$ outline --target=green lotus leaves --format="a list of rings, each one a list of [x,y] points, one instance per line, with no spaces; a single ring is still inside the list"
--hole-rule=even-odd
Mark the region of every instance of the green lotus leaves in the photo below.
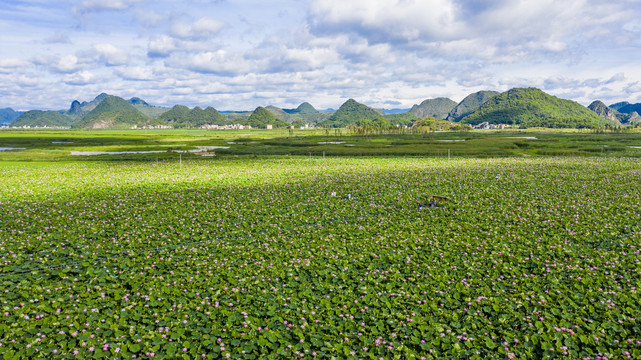
[[[455,160],[328,157],[324,159],[292,158],[234,159],[153,164],[139,163],[64,163],[41,167],[0,167],[0,249],[0,354],[2,359],[61,358],[257,359],[262,358],[384,359],[584,358],[636,358],[640,357],[641,216],[640,163],[633,159],[588,159],[580,158]],[[441,207],[419,207],[427,194],[447,196],[451,201]]]

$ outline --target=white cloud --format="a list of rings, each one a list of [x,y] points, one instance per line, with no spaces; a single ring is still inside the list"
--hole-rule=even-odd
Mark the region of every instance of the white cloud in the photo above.
[[[5,58],[0,60],[0,73],[9,73],[14,72],[32,64],[27,61],[21,59],[13,58]]]
[[[94,50],[98,55],[101,61],[110,66],[123,65],[128,63],[129,57],[127,53],[123,50],[118,48],[111,44],[104,43],[95,45],[94,46]]]
[[[63,80],[66,84],[71,85],[84,85],[91,84],[95,80],[95,76],[90,72],[85,70],[74,73],[66,75]]]
[[[216,51],[207,51],[194,53],[190,53],[179,56],[176,55],[166,61],[167,64],[172,67],[185,68],[198,73],[215,74],[215,75],[228,77],[250,72],[256,71],[257,67],[240,56],[223,50]]]
[[[126,80],[143,81],[147,81],[154,80],[156,76],[155,75],[153,70],[147,67],[135,66],[137,67],[126,67],[119,69],[115,71],[117,75]]]
[[[166,35],[162,35],[159,37],[151,40],[148,45],[148,56],[153,57],[166,57],[170,55],[173,51],[177,49],[176,43],[175,39]]]
[[[206,39],[211,37],[218,33],[225,25],[223,22],[209,18],[204,17],[193,23],[187,23],[181,20],[174,21],[170,29],[172,35],[176,38],[197,40],[198,39]]]
[[[124,10],[128,9],[141,0],[85,0],[80,3],[79,10],[82,12],[92,11],[111,10]]]
[[[424,38],[428,40],[446,40],[456,37],[461,31],[463,26],[456,17],[456,4],[450,0],[431,0],[421,1],[399,0],[316,0],[311,4],[310,11],[312,26],[321,32],[347,32],[352,31],[375,42],[382,42],[403,39],[408,41]]]
[[[634,30],[625,20],[631,18],[630,10],[619,1],[604,3],[593,0],[567,0],[562,2],[554,0],[499,0],[484,2],[473,0],[355,0],[347,2],[340,0],[313,0],[310,9],[310,21],[312,34],[323,37],[351,34],[353,38],[364,38],[370,44],[386,43],[398,50],[421,53],[425,56],[457,56],[489,58],[501,53],[511,52],[504,60],[514,61],[550,53],[564,54],[572,44],[583,41],[594,41],[606,39],[623,26]]]
[[[50,64],[51,68],[58,72],[67,73],[71,73],[75,71],[79,68],[78,58],[74,55],[67,55],[60,58],[54,63]]]

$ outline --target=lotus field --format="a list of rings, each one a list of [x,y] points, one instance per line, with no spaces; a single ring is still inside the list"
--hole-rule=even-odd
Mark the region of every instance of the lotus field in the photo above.
[[[0,166],[0,357],[7,359],[91,359],[95,358],[238,359],[529,359],[533,358],[596,359],[641,358],[641,163],[636,159],[586,158],[461,159],[288,157],[248,159],[230,158],[163,163],[135,162],[8,163]],[[451,200],[428,208],[431,195],[445,196]]]

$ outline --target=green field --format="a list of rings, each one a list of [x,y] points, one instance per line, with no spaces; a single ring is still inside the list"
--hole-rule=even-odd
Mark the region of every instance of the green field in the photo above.
[[[200,159],[204,157],[247,156],[283,155],[304,156],[395,156],[428,157],[458,157],[468,158],[572,156],[577,157],[641,157],[641,132],[609,133],[598,133],[592,130],[552,130],[548,129],[530,130],[450,132],[416,132],[400,129],[398,133],[358,135],[344,129],[280,130],[238,130],[222,131],[200,130],[105,130],[101,131],[71,130],[46,130],[0,131],[0,148],[14,148],[0,152],[0,161],[114,161],[129,160],[152,161],[171,161],[183,159]],[[108,152],[102,155],[82,155],[89,152]],[[205,152],[201,147],[216,147]]]
[[[641,161],[640,134],[612,134],[539,132],[453,133],[354,136],[316,132],[290,136],[288,132],[172,132],[0,132],[0,147],[28,148],[0,151],[0,359],[58,358],[63,359],[116,358],[216,359],[301,358],[344,359],[425,359],[641,358],[641,254]],[[176,144],[179,150],[192,150],[199,146],[230,146],[202,154],[177,152],[73,156],[70,151],[132,151]],[[438,207],[426,207],[433,194],[450,198]],[[321,143],[344,141],[354,147]]]

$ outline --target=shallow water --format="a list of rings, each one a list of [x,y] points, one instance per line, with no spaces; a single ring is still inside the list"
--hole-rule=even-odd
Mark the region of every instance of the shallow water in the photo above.
[[[79,156],[83,156],[106,155],[110,155],[131,154],[139,154],[160,153],[164,153],[168,151],[164,150],[157,150],[155,151],[71,151],[71,155]]]

